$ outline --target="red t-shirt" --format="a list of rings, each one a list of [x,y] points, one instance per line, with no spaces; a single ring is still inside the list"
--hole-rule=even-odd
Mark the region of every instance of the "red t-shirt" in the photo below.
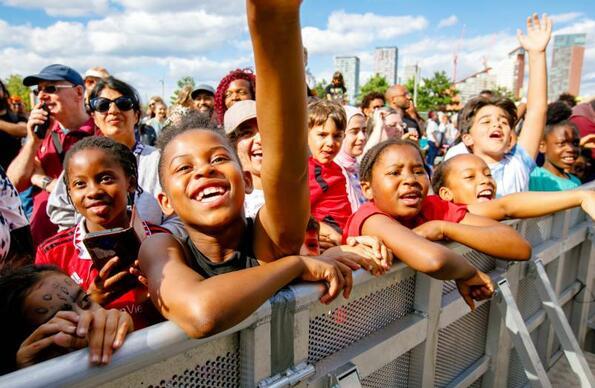
[[[464,218],[468,211],[466,205],[459,205],[443,200],[438,195],[431,195],[426,197],[422,203],[422,208],[420,214],[415,218],[407,222],[400,222],[405,226],[409,228],[413,228],[429,221],[436,220],[440,220],[458,223]],[[374,214],[382,214],[391,217],[378,208],[373,202],[367,202],[360,207],[347,221],[347,225],[343,234],[343,242],[345,243],[347,237],[356,236],[360,236],[362,227],[365,221]]]
[[[53,127],[48,132],[36,154],[36,156],[39,160],[45,174],[53,179],[57,179],[63,170],[62,159],[71,146],[83,137],[90,136],[95,134],[95,125],[93,119],[89,118],[83,125],[76,130],[65,133],[60,127],[59,122],[55,122]],[[46,212],[47,204],[49,193],[44,190],[39,190],[34,194],[33,201],[33,209],[31,219],[31,231],[34,243],[39,244],[51,236],[55,235],[59,228],[51,222]],[[52,136],[52,132],[57,134],[63,149],[62,154],[59,154]]]
[[[581,138],[593,133],[595,133],[595,122],[591,121],[588,117],[582,116],[574,115],[569,118],[577,127],[579,131],[579,134]],[[595,158],[595,149],[592,149],[591,152],[592,157]]]
[[[35,264],[48,264],[57,266],[67,274],[86,292],[99,272],[89,257],[81,257],[86,255],[81,253],[80,242],[77,237],[77,226],[59,233],[40,244],[36,252]],[[129,291],[107,305],[102,307],[109,309],[113,308],[128,312],[133,318],[135,329],[140,329],[164,320],[147,297],[147,289],[141,286]],[[164,228],[146,223],[151,234],[160,233],[171,233]]]
[[[344,230],[347,220],[351,214],[351,206],[348,198],[346,186],[347,183],[340,166],[334,162],[324,165],[320,163],[311,156],[309,158],[309,181],[311,213],[315,219],[328,224],[341,233]]]

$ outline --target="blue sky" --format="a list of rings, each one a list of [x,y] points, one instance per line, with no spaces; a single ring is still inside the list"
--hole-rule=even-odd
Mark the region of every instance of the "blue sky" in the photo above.
[[[252,66],[252,57],[246,25],[243,0],[218,1],[214,0],[61,0],[0,0],[0,78],[15,73],[25,75],[36,72],[49,63],[62,62],[83,72],[91,66],[102,65],[115,75],[135,85],[145,99],[150,95],[161,94],[161,80],[165,80],[165,95],[170,96],[177,79],[187,75],[215,86],[221,77],[234,68]],[[395,45],[400,48],[399,66],[420,63],[424,77],[439,69],[451,74],[453,50],[458,47],[459,62],[458,75],[464,76],[483,69],[483,60],[493,67],[516,46],[515,29],[524,27],[525,18],[533,11],[553,15],[555,20],[554,33],[584,32],[588,34],[583,71],[581,95],[595,95],[595,1],[507,1],[492,2],[460,1],[456,2],[424,1],[411,2],[375,0],[363,1],[305,0],[302,6],[303,39],[310,52],[309,70],[317,79],[328,78],[333,70],[333,56],[338,55],[357,55],[361,61],[361,82],[365,81],[373,72],[373,49],[377,46]]]

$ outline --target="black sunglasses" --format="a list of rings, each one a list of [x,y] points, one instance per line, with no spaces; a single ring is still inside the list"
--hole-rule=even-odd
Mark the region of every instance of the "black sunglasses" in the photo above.
[[[49,86],[41,87],[36,88],[38,89],[33,90],[34,95],[37,96],[42,92],[46,93],[47,94],[54,94],[60,89],[73,88],[77,86],[78,85],[47,85]]]
[[[134,102],[132,98],[127,96],[122,96],[112,100],[102,97],[97,97],[90,100],[90,106],[92,110],[100,113],[104,113],[108,112],[112,103],[115,103],[116,107],[121,111],[128,111],[134,108]]]

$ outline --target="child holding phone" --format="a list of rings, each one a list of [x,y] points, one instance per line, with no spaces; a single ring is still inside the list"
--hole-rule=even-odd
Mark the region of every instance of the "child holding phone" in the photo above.
[[[127,228],[130,224],[130,215],[127,207],[129,196],[133,194],[137,188],[137,167],[135,155],[124,145],[105,137],[88,137],[75,144],[66,155],[64,163],[65,171],[64,178],[70,200],[75,208],[83,217],[77,226],[66,230],[48,239],[38,247],[35,264],[53,264],[65,271],[82,289],[90,294],[91,299],[100,305],[124,310],[130,313],[137,328],[141,328],[161,320],[146,295],[146,288],[133,279],[140,274],[131,263],[120,263],[120,258],[114,256],[99,268],[93,260],[82,240],[90,233],[116,228]],[[169,233],[164,228],[145,223],[144,227],[146,235],[157,233]]]

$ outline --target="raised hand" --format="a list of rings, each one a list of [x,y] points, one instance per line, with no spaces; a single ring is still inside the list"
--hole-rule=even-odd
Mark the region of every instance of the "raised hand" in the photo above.
[[[131,288],[131,282],[127,281],[133,276],[140,277],[133,273],[132,275],[129,269],[122,270],[118,272],[113,273],[117,267],[120,259],[117,256],[110,259],[101,269],[88,290],[89,295],[93,301],[103,306],[116,299]]]
[[[552,30],[552,20],[545,14],[543,14],[541,21],[535,12],[534,14],[526,19],[527,31],[526,36],[519,28],[517,31],[517,37],[521,45],[525,50],[530,51],[541,52],[545,50],[550,39]]]

